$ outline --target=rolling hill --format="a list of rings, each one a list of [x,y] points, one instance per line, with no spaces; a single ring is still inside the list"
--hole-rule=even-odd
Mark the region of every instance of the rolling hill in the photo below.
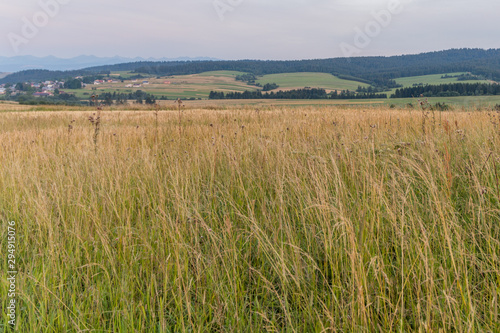
[[[394,80],[398,78],[436,74],[463,72],[469,72],[475,75],[481,75],[495,81],[500,81],[500,49],[452,49],[450,50],[418,54],[386,57],[362,57],[283,61],[244,60],[232,61],[173,61],[157,62],[147,61],[92,67],[76,71],[47,71],[33,70],[18,72],[1,79],[0,83],[12,83],[36,80],[60,79],[80,75],[89,75],[97,73],[108,73],[112,71],[132,71],[136,73],[144,73],[150,76],[184,75],[199,74],[204,72],[226,70],[250,73],[260,75],[307,72],[332,74],[342,79],[354,80],[381,87],[394,88],[397,84]]]

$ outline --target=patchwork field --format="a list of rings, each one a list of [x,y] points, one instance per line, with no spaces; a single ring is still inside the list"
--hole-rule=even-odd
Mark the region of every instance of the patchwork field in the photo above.
[[[384,106],[233,106],[203,107],[188,103],[180,114],[169,102],[159,109],[109,110],[46,108],[39,111],[13,104],[0,104],[0,160],[1,250],[7,250],[7,221],[15,221],[16,243],[17,328],[19,332],[368,332],[500,332],[499,298],[500,290],[500,114],[489,109],[431,113],[413,109],[390,109]],[[0,295],[7,295],[7,260],[1,260]],[[0,318],[0,331],[9,331],[6,315]],[[8,298],[1,297],[0,308],[7,309]]]
[[[227,71],[217,71],[215,72],[207,72],[200,74],[184,75],[156,78],[148,78],[132,80],[125,80],[124,82],[110,83],[105,83],[97,85],[88,85],[85,89],[71,90],[71,92],[76,92],[77,96],[82,98],[90,96],[94,87],[97,92],[111,92],[129,93],[138,90],[142,90],[156,96],[165,96],[171,99],[208,98],[210,91],[214,90],[228,92],[234,91],[241,92],[248,90],[254,91],[258,89],[257,87],[248,85],[244,82],[236,81],[234,77],[244,73]],[[124,77],[126,77],[125,72],[116,72]],[[140,85],[137,87],[126,87],[129,85]],[[149,82],[145,85],[143,81]],[[111,74],[110,79],[114,78]]]
[[[147,78],[114,83],[104,83],[97,86],[89,85],[85,89],[71,90],[71,92],[75,92],[78,97],[82,98],[89,97],[92,93],[93,87],[99,92],[132,92],[139,89],[158,96],[165,96],[171,99],[175,99],[180,98],[184,99],[195,98],[207,99],[210,91],[235,92],[242,92],[246,90],[255,91],[259,88],[241,81],[236,81],[235,77],[246,73],[231,71],[215,71],[198,74],[190,75],[178,75],[169,77],[153,78]],[[305,87],[323,88],[328,91],[337,90],[356,90],[359,85],[364,86],[369,86],[359,82],[340,79],[330,74],[322,73],[291,73],[287,74],[266,75],[256,80],[263,85],[266,83],[276,83],[280,85],[279,90],[301,89]],[[126,72],[113,72],[110,76],[110,80],[114,77],[120,76],[124,78],[129,78],[134,74]],[[126,87],[130,85],[140,85],[140,87]],[[142,81],[148,81],[148,84],[143,84]]]
[[[97,85],[88,85],[85,89],[69,90],[67,91],[75,93],[77,97],[87,99],[94,93],[114,92],[121,93],[129,93],[141,90],[159,97],[164,96],[172,100],[179,98],[184,99],[207,99],[210,91],[235,92],[242,92],[246,90],[255,91],[259,88],[241,81],[236,81],[235,77],[246,73],[233,71],[214,71],[191,75],[179,75],[168,77],[154,77],[132,80],[127,78],[137,74],[126,72],[113,72],[109,78],[115,79],[119,76],[126,78],[124,82],[108,83]],[[327,89],[327,92],[345,90],[355,91],[359,86],[368,87],[369,85],[356,81],[344,80],[327,73],[286,73],[260,76],[256,82],[262,85],[268,83],[275,83],[279,85],[278,90],[284,90],[301,89],[306,87]],[[442,79],[440,75],[431,75],[401,78],[396,79],[396,82],[410,88],[414,84],[442,84],[456,82],[467,83],[488,82],[490,81],[457,81],[457,78],[450,78]],[[469,105],[472,98],[443,98],[437,101],[465,105]],[[399,105],[410,103],[409,99],[402,100],[388,100],[383,103]],[[333,104],[366,104],[367,101],[334,101]],[[485,98],[477,98],[478,101],[483,100],[496,101],[500,99],[496,96]],[[382,100],[372,100],[370,104],[380,104]],[[308,105],[324,104],[324,102],[312,102]],[[252,100],[238,103],[253,104]],[[393,94],[396,89],[392,89],[387,95]],[[447,75],[457,75],[463,73],[451,73]],[[302,101],[297,103],[305,105]],[[147,84],[142,83],[147,80]]]

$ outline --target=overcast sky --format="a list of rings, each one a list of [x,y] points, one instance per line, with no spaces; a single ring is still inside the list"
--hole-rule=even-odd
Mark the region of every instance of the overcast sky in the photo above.
[[[0,0],[0,56],[29,55],[40,56],[53,55],[66,58],[81,55],[140,57],[158,57],[203,56],[224,59],[304,59],[348,56],[387,55],[415,53],[453,48],[500,48],[500,25],[498,21],[500,1],[496,0],[242,0],[184,0],[180,1],[160,0]]]

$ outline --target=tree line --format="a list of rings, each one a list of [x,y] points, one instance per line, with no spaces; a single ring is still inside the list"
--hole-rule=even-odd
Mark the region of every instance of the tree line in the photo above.
[[[500,95],[500,84],[470,83],[449,83],[451,84],[429,85],[421,85],[410,87],[397,89],[394,94],[391,95],[391,98],[405,98],[421,96],[422,95],[426,97],[442,97],[465,96],[475,96],[496,95]]]
[[[119,93],[115,92],[111,93],[103,93],[98,96],[98,100],[99,99],[103,105],[111,105],[115,104],[119,105],[128,103],[129,100],[133,100],[138,104],[155,104],[158,98],[151,94],[145,92],[141,90],[137,90],[137,91],[129,93]],[[159,99],[165,100],[168,98],[163,97]],[[90,97],[89,102],[92,102],[92,97]]]
[[[83,105],[94,105],[93,98],[90,96],[87,102],[81,100],[73,94],[64,93],[60,93],[58,89],[56,89],[53,96],[41,97],[35,97],[30,94],[17,96],[11,100],[13,100],[26,105]],[[119,93],[115,92],[111,93],[108,92],[100,94],[97,98],[101,104],[109,106],[114,104],[119,105],[128,103],[129,99],[138,104],[155,104],[159,100],[165,100],[169,99],[165,95],[159,98],[156,96],[145,92],[141,90],[138,90],[130,93]]]
[[[357,93],[352,91],[346,90],[339,92],[335,91],[331,93],[327,93],[325,89],[313,88],[308,89],[299,89],[284,91],[272,92],[264,93],[261,91],[228,92],[228,93],[211,91],[209,95],[209,99],[366,99],[387,98],[387,94],[365,93]]]
[[[23,95],[17,96],[14,100],[23,105],[60,105],[75,106],[82,105],[80,99],[75,96],[71,94],[63,93],[59,93],[58,92],[54,96],[42,97],[35,97],[31,95]]]

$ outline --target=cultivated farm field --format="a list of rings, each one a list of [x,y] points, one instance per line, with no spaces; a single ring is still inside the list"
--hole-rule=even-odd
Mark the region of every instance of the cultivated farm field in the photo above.
[[[244,82],[235,80],[235,77],[245,73],[233,71],[213,71],[199,74],[185,75],[179,75],[164,77],[153,77],[131,80],[125,80],[124,82],[110,83],[104,83],[96,86],[90,85],[83,89],[68,90],[68,92],[73,92],[80,98],[88,98],[94,93],[92,89],[95,89],[98,94],[105,92],[129,93],[137,90],[141,90],[159,97],[164,96],[170,99],[175,99],[180,98],[184,99],[191,98],[208,98],[210,91],[214,90],[226,92],[233,92],[256,91],[257,87],[248,85]],[[115,75],[120,75],[124,78],[132,74],[125,72],[116,72]],[[137,84],[141,87],[126,87],[129,85],[134,85]],[[142,84],[145,80],[149,84]],[[110,79],[114,78],[112,73]]]
[[[327,92],[347,90],[355,91],[360,86],[367,88],[369,85],[361,82],[342,79],[331,74],[327,73],[302,73],[293,73],[271,74],[260,77],[257,82],[263,85],[267,83],[276,83],[280,86],[275,91],[283,90],[302,89],[305,87],[318,88],[324,88]]]
[[[459,109],[443,112],[366,105],[268,106],[242,106],[206,107],[188,104],[182,112],[166,106],[150,109],[44,109],[40,111],[2,103],[0,115],[0,212],[3,226],[9,221],[17,222],[18,307],[17,332],[263,332],[500,332],[499,298],[500,283],[500,113],[489,108]],[[7,228],[1,227],[0,247],[6,250]],[[6,276],[1,276],[0,295],[7,294]],[[9,331],[6,317],[1,317],[0,331]],[[0,262],[0,272],[8,272],[5,259]],[[8,299],[1,297],[0,306],[5,309]]]

